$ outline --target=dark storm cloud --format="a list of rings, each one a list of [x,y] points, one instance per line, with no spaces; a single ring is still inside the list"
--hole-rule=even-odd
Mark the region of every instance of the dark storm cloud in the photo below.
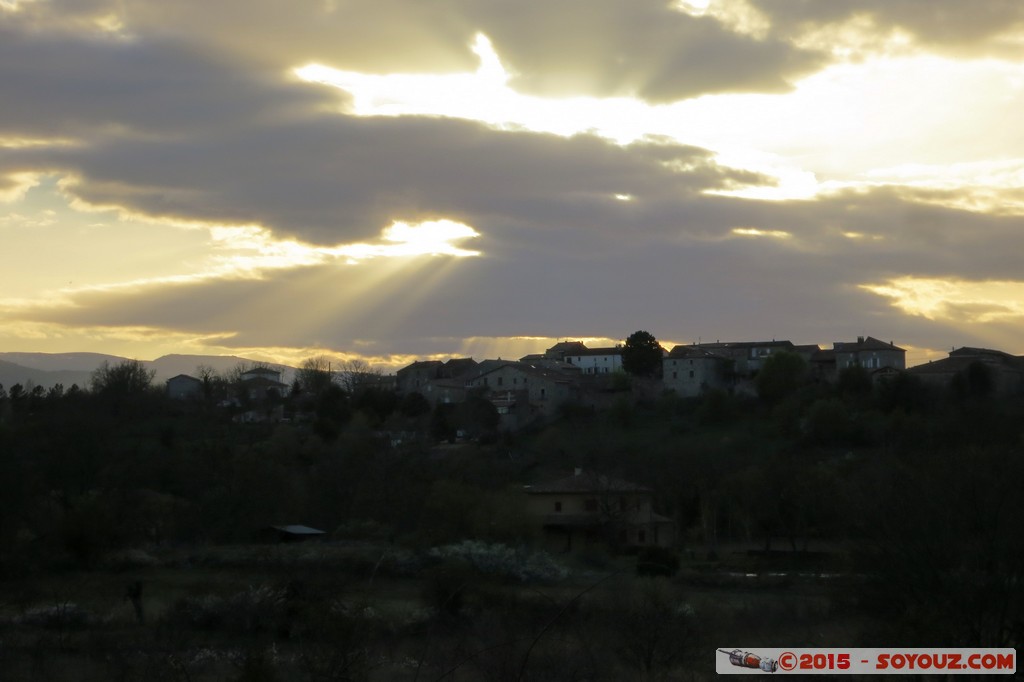
[[[703,149],[679,146],[668,148],[643,144],[623,148],[590,136],[566,138],[525,132],[498,132],[466,121],[420,118],[355,118],[323,114],[278,125],[246,125],[211,135],[195,134],[179,139],[117,139],[84,147],[50,150],[27,149],[12,153],[8,162],[36,169],[48,166],[82,178],[69,190],[91,204],[118,206],[147,215],[233,224],[259,223],[276,233],[326,245],[374,237],[393,220],[458,219],[486,233],[495,225],[515,223],[544,230],[548,224],[570,225],[594,233],[621,231],[616,218],[643,217],[647,231],[671,228],[672,216],[619,205],[613,194],[630,194],[666,211],[680,199],[706,189],[762,180],[759,176],[716,166]],[[686,171],[671,170],[669,163],[686,164]]]
[[[820,56],[775,39],[757,39],[733,32],[712,17],[696,17],[673,9],[665,0],[563,0],[541,3],[510,3],[499,0],[464,2],[464,11],[491,38],[499,55],[516,75],[511,85],[526,91],[552,95],[576,94],[637,96],[652,102],[667,102],[715,92],[780,92],[790,90],[792,79],[806,75],[822,65]]]
[[[709,195],[704,191],[771,182],[766,178],[716,165],[708,150],[652,141],[623,147],[584,134],[571,139],[526,132],[499,132],[475,123],[437,118],[357,118],[337,112],[343,101],[332,89],[287,82],[286,69],[312,59],[351,70],[473,70],[477,61],[466,48],[476,30],[488,32],[522,88],[543,91],[564,88],[597,94],[635,92],[656,101],[732,89],[779,90],[818,59],[777,42],[732,34],[710,18],[695,18],[667,9],[667,3],[618,0],[542,3],[383,0],[377,3],[151,2],[84,3],[32,2],[15,18],[0,16],[0,137],[71,137],[78,146],[5,149],[0,158],[0,189],[18,171],[50,172],[75,179],[66,191],[92,203],[149,215],[229,224],[258,223],[275,233],[326,245],[374,238],[393,220],[444,218],[466,221],[482,234],[467,246],[485,254],[479,259],[422,259],[387,277],[383,259],[354,267],[334,264],[266,272],[262,279],[222,279],[73,294],[72,305],[3,311],[10,318],[88,326],[146,327],[206,334],[234,333],[238,347],[324,345],[345,350],[358,340],[404,344],[399,352],[420,353],[419,339],[570,334],[622,337],[657,323],[660,338],[738,340],[752,335],[828,342],[883,328],[905,334],[896,340],[924,345],[937,323],[906,316],[856,285],[907,275],[1016,279],[1024,243],[1024,223],[1020,217],[996,217],[920,203],[942,198],[896,187],[838,194],[816,200],[772,203]],[[123,11],[124,36],[116,39],[93,27],[107,11]],[[791,233],[791,239],[745,238],[731,233],[737,227]],[[816,6],[815,22],[839,21],[850,4],[839,2],[832,11]],[[764,0],[780,28],[797,21]],[[860,3],[887,17],[883,4]]]
[[[992,41],[992,38],[1021,28],[1024,24],[1024,3],[1015,0],[748,0],[752,5],[766,14],[773,23],[773,28],[784,35],[813,27],[841,23],[857,17],[869,17],[881,31],[896,27],[913,35],[916,40],[925,45],[955,52],[993,52],[1019,56],[1019,45],[1015,48]]]
[[[148,216],[230,223],[258,223],[280,235],[333,244],[375,236],[394,219],[415,220],[444,217],[464,220],[485,231],[490,223],[541,226],[554,222],[586,227],[591,233],[611,228],[606,218],[626,211],[612,195],[631,194],[654,206],[706,189],[767,181],[755,175],[716,166],[704,149],[644,142],[624,148],[590,136],[566,138],[526,132],[498,132],[472,122],[429,118],[360,118],[316,111],[343,101],[331,88],[284,82],[271,74],[166,42],[115,42],[1,30],[0,37],[0,136],[37,138],[58,137],[75,140],[73,147],[11,149],[0,163],[0,174],[28,171],[65,173],[77,179],[67,189],[90,204],[121,207]],[[665,217],[633,210],[632,216],[647,218],[647,230],[664,227]]]
[[[163,140],[186,133],[207,132],[284,118],[319,107],[341,104],[340,96],[310,85],[284,83],[279,72],[234,67],[221,58],[180,45],[165,42],[94,40],[75,35],[18,31],[0,22],[0,136],[85,138],[86,142],[98,135],[125,137],[136,135],[154,136]]]
[[[221,280],[76,295],[71,306],[21,311],[29,319],[73,325],[150,326],[205,334],[236,333],[226,345],[306,347],[313,343],[348,351],[361,339],[399,353],[422,353],[421,339],[530,335],[547,336],[566,334],[624,337],[637,328],[652,328],[659,337],[683,341],[771,337],[826,344],[870,333],[915,346],[972,341],[948,324],[905,315],[884,298],[858,288],[908,274],[973,279],[1012,277],[1017,271],[1012,256],[1024,248],[1024,221],[1019,218],[991,218],[952,209],[916,205],[888,189],[842,196],[819,202],[762,203],[715,197],[695,197],[677,204],[680,215],[712,227],[700,235],[664,232],[641,239],[592,239],[580,229],[554,225],[540,246],[526,234],[508,233],[498,256],[455,260],[444,258],[420,259],[368,289],[384,262],[373,261],[357,266],[329,264],[275,273],[262,280]],[[730,220],[756,217],[760,230],[790,229],[791,239],[727,237]],[[252,307],[273,311],[273,326],[253,320]],[[853,230],[867,235],[858,241],[841,236]],[[997,240],[1005,248],[993,251],[989,245]]]
[[[516,74],[513,85],[526,92],[560,95],[635,96],[659,103],[718,92],[778,92],[788,90],[793,79],[807,74],[821,65],[821,56],[773,38],[757,39],[734,32],[712,17],[694,17],[675,9],[666,0],[549,0],[545,2],[509,2],[505,0],[378,0],[374,2],[314,0],[283,3],[276,0],[239,0],[233,1],[179,0],[159,4],[144,0],[93,1],[82,7],[71,3],[73,21],[63,12],[65,3],[55,1],[26,6],[24,12],[38,25],[87,25],[87,20],[109,13],[122,19],[125,33],[160,36],[193,44],[214,44],[253,63],[289,68],[313,61],[344,69],[372,73],[473,71],[478,61],[469,48],[477,31],[488,35],[506,66]]]

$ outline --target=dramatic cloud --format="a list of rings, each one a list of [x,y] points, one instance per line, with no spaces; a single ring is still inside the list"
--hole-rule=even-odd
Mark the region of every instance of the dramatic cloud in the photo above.
[[[920,206],[886,190],[872,194],[840,196],[819,202],[767,203],[703,197],[678,207],[709,224],[731,217],[748,225],[718,234],[664,233],[642,240],[592,241],[579,229],[504,244],[498,256],[455,262],[441,257],[345,265],[341,260],[282,271],[269,278],[223,279],[68,293],[68,303],[7,312],[21,319],[69,326],[162,328],[217,338],[227,348],[324,346],[350,349],[359,344],[405,356],[436,346],[430,339],[492,337],[620,334],[621,338],[655,320],[658,336],[685,342],[702,338],[741,339],[751,335],[824,343],[863,335],[866,323],[908,345],[926,347],[936,336],[977,341],[978,337],[951,330],[959,322],[987,319],[999,311],[978,308],[1007,295],[985,299],[985,287],[940,289],[966,291],[950,304],[977,306],[971,315],[938,305],[942,314],[919,315],[907,293],[915,290],[906,273],[931,273],[932,279],[975,280],[991,273],[1017,271],[1013,255],[1024,248],[1024,226],[1019,219],[986,217],[939,207]],[[985,245],[1001,240],[1008,247],[995,253]]]
[[[190,44],[215,44],[252,62],[284,68],[315,61],[339,68],[372,73],[469,71],[477,61],[469,48],[476,32],[488,35],[515,75],[514,86],[529,92],[560,96],[575,94],[633,96],[663,102],[717,92],[753,91],[774,92],[789,90],[793,80],[820,66],[820,55],[772,38],[757,39],[734,31],[713,16],[693,17],[663,0],[552,0],[542,3],[510,3],[503,0],[381,0],[366,2],[338,0],[210,2],[187,0],[156,4],[145,0],[94,1],[87,3],[65,3],[49,0],[24,6],[32,25],[89,28],[129,39],[139,34],[159,36]]]
[[[289,356],[319,347],[395,358],[487,347],[524,349],[524,337],[624,337],[639,327],[671,340],[776,338],[825,343],[870,333],[923,349],[963,342],[996,346],[1021,325],[1019,253],[1024,249],[1024,138],[1015,119],[1024,99],[1018,47],[1024,34],[1019,3],[746,0],[680,3],[646,0],[569,0],[511,3],[495,0],[270,1],[35,0],[0,3],[0,233],[10,265],[0,273],[0,345],[74,343],[74,337],[165,349],[167,343]]]
[[[491,38],[498,53],[514,73],[513,86],[531,92],[551,95],[584,94],[604,96],[637,96],[649,101],[664,102],[718,92],[780,92],[790,90],[794,78],[805,75],[821,65],[821,56],[774,39],[757,39],[731,31],[712,16],[694,17],[661,0],[558,0],[548,3],[511,4],[497,0],[466,3],[465,12],[483,32]]]
[[[223,131],[246,125],[281,120],[319,107],[338,106],[341,96],[309,85],[283,82],[282,72],[240,68],[215,55],[205,54],[183,44],[160,41],[128,41],[100,40],[49,32],[27,32],[4,25],[0,16],[0,138],[77,140],[84,144],[103,137],[172,141],[203,132]]]
[[[910,35],[919,45],[947,52],[966,54],[1019,55],[1021,46],[1020,30],[1024,25],[1024,6],[1016,0],[974,0],[967,2],[960,0],[746,0],[769,17],[775,31],[790,35],[830,25],[834,26],[867,21],[872,32],[884,35],[897,31]]]
[[[0,131],[11,137],[70,136],[75,144],[11,149],[0,164],[1,173],[56,172],[70,177],[66,189],[88,204],[115,207],[152,217],[226,224],[257,224],[283,235],[326,245],[373,237],[394,220],[416,221],[443,218],[462,220],[487,233],[492,225],[531,224],[572,224],[596,234],[609,227],[607,215],[657,217],[648,207],[706,190],[765,180],[756,175],[717,167],[706,150],[678,145],[640,143],[624,148],[590,136],[566,138],[522,132],[498,132],[473,122],[427,118],[358,118],[320,110],[339,101],[336,90],[263,78],[216,60],[162,44],[112,43],[11,35],[9,41],[0,40],[0,97],[17,104],[0,112]],[[617,206],[615,194],[633,195],[641,208]],[[648,230],[665,226],[663,221],[634,223]]]

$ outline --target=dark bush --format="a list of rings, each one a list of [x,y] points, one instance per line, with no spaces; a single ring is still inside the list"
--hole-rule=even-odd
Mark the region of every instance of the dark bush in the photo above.
[[[646,576],[662,576],[671,577],[678,572],[680,565],[678,554],[673,550],[664,547],[653,546],[643,548],[637,553],[636,571],[637,575]]]

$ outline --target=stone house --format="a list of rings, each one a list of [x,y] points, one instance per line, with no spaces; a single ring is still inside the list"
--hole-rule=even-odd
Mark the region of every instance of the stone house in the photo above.
[[[779,352],[797,352],[793,343],[787,340],[783,341],[770,341],[697,343],[695,347],[714,354],[732,361],[732,371],[737,378],[748,378],[754,376],[761,368],[765,360],[773,354]]]
[[[578,397],[578,387],[572,378],[554,370],[518,362],[504,361],[488,368],[481,367],[484,371],[468,380],[466,385],[468,389],[483,389],[488,397],[503,396],[509,392],[518,394],[520,403],[524,396],[533,414],[548,417],[554,415],[558,408],[565,402]]]
[[[900,370],[905,369],[906,365],[905,361],[906,351],[890,342],[884,342],[872,337],[858,337],[856,342],[834,342],[833,347],[837,374],[847,367],[860,366],[870,371],[885,368]]]
[[[581,374],[586,375],[608,374],[618,371],[622,371],[622,348],[617,346],[608,348],[587,348],[579,349],[566,353],[564,357],[565,362],[579,368]]]
[[[676,542],[676,525],[673,520],[655,513],[653,509],[653,492],[650,488],[608,476],[576,469],[572,475],[525,487],[528,498],[526,511],[542,526],[545,544],[549,550],[567,552],[598,544],[619,548],[653,546],[673,547]]]
[[[423,395],[433,404],[463,402],[466,397],[466,388],[468,379],[478,372],[481,365],[471,358],[454,358],[444,362],[436,360],[417,361],[397,371],[395,379],[395,390],[402,395],[417,392]]]
[[[586,346],[583,342],[577,341],[561,341],[545,351],[542,356],[546,359],[562,361],[564,362],[568,356],[577,355],[587,350]]]
[[[444,364],[436,359],[426,361],[416,361],[409,365],[400,369],[396,373],[396,389],[398,393],[403,395],[415,392],[423,393],[428,383],[440,378],[441,369]]]
[[[976,363],[985,368],[990,379],[993,394],[1004,396],[1024,393],[1024,359],[998,350],[968,347],[963,347],[950,352],[947,358],[911,367],[906,371],[926,384],[941,389],[949,389],[957,375],[966,378],[971,366]]]
[[[671,390],[683,397],[694,397],[712,389],[728,390],[731,386],[730,375],[731,362],[727,359],[697,346],[687,345],[676,345],[663,360],[662,382],[665,389]]]

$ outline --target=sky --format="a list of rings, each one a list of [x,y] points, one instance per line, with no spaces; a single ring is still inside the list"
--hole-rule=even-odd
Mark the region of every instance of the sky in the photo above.
[[[569,338],[609,346],[644,328],[665,344],[783,339],[826,346],[869,334],[908,349],[908,366],[942,357],[953,347],[980,346],[1024,355],[1024,3],[1017,0],[562,0],[0,0],[0,351],[102,352],[149,360],[168,353],[238,355],[294,365],[314,355],[363,360],[390,369],[425,357],[519,357]]]

